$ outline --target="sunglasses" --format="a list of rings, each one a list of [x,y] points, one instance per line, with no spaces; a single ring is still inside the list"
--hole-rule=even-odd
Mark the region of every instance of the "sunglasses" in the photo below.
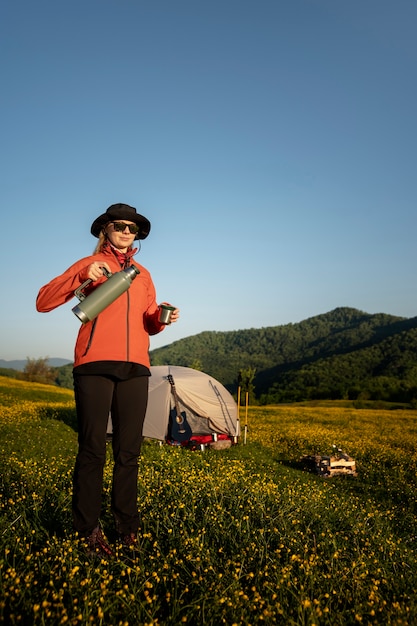
[[[139,231],[139,226],[135,224],[126,224],[122,222],[112,222],[113,227],[116,232],[124,232],[127,226],[127,229],[128,227],[130,233],[133,234],[137,234]]]

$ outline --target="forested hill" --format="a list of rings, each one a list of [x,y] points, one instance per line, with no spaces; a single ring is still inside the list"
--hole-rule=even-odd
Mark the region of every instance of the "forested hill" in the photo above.
[[[236,390],[239,371],[256,370],[254,381],[254,394],[262,402],[286,402],[317,398],[381,399],[395,401],[411,401],[417,398],[417,318],[403,318],[385,314],[370,314],[351,308],[343,307],[298,323],[264,328],[222,332],[206,331],[151,351],[152,365],[169,364],[181,365],[201,369],[219,380],[232,391]]]

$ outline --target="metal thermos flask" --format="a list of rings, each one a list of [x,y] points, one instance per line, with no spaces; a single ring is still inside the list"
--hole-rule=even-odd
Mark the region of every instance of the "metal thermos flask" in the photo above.
[[[123,293],[128,290],[133,280],[141,272],[136,266],[131,266],[116,273],[112,274],[102,269],[107,279],[108,280],[99,286],[86,297],[82,290],[93,281],[90,279],[84,282],[73,294],[81,301],[71,310],[80,320],[84,324],[92,320]]]

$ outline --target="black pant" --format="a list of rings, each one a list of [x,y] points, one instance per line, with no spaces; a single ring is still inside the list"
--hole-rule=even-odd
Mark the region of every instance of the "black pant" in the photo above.
[[[146,411],[148,395],[148,376],[140,376],[123,380],[118,380],[106,375],[74,375],[74,386],[78,425],[78,441],[79,445],[73,477],[73,528],[82,534],[88,534],[98,525],[102,502],[103,474],[106,457],[106,434],[109,415],[111,410],[113,429],[112,443],[114,460],[111,506],[118,533],[125,534],[138,531],[139,522],[137,499],[138,462],[141,447],[143,423]]]

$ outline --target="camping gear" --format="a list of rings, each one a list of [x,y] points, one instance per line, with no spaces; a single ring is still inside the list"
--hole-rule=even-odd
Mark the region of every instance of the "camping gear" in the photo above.
[[[233,397],[220,382],[203,372],[182,366],[162,365],[164,366],[151,366],[150,371],[148,404],[143,427],[143,437],[154,439],[174,445],[186,446],[191,449],[202,450],[209,448],[216,450],[223,449],[237,443],[240,435],[240,424],[236,403]],[[189,438],[182,441],[172,439],[172,408],[185,415],[190,431]],[[112,427],[110,414],[107,429],[107,435],[111,439]],[[172,392],[172,385],[170,381],[170,376],[174,380],[176,398]]]
[[[203,446],[209,447],[217,442],[229,440],[233,443],[237,443],[240,432],[240,423],[238,417],[237,407],[233,397],[219,381],[205,373],[194,369],[181,366],[163,365],[150,367],[151,375],[149,381],[149,394],[148,405],[144,423],[143,432],[144,437],[170,442],[169,433],[171,410],[174,406],[175,399],[172,393],[172,386],[168,377],[171,376],[175,384],[176,398],[180,413],[184,412],[191,431],[190,442],[182,442],[181,446],[189,443],[199,449]]]
[[[339,475],[344,475],[357,476],[356,465],[355,460],[341,449],[333,445],[334,450],[332,455],[322,455],[318,454],[312,455],[305,455],[300,459],[309,469],[314,471],[322,477],[331,477]]]
[[[84,324],[92,320],[123,293],[128,290],[133,280],[141,271],[135,266],[131,266],[113,274],[102,268],[104,274],[108,280],[101,284],[87,296],[83,293],[83,289],[93,281],[90,279],[86,280],[80,287],[75,290],[74,295],[80,300],[80,304],[76,305],[72,310],[73,312],[80,320]]]
[[[171,318],[172,312],[176,309],[174,308],[176,307],[163,304],[162,303],[159,307],[160,310],[158,319],[160,323],[165,324],[170,324],[171,322]]]

